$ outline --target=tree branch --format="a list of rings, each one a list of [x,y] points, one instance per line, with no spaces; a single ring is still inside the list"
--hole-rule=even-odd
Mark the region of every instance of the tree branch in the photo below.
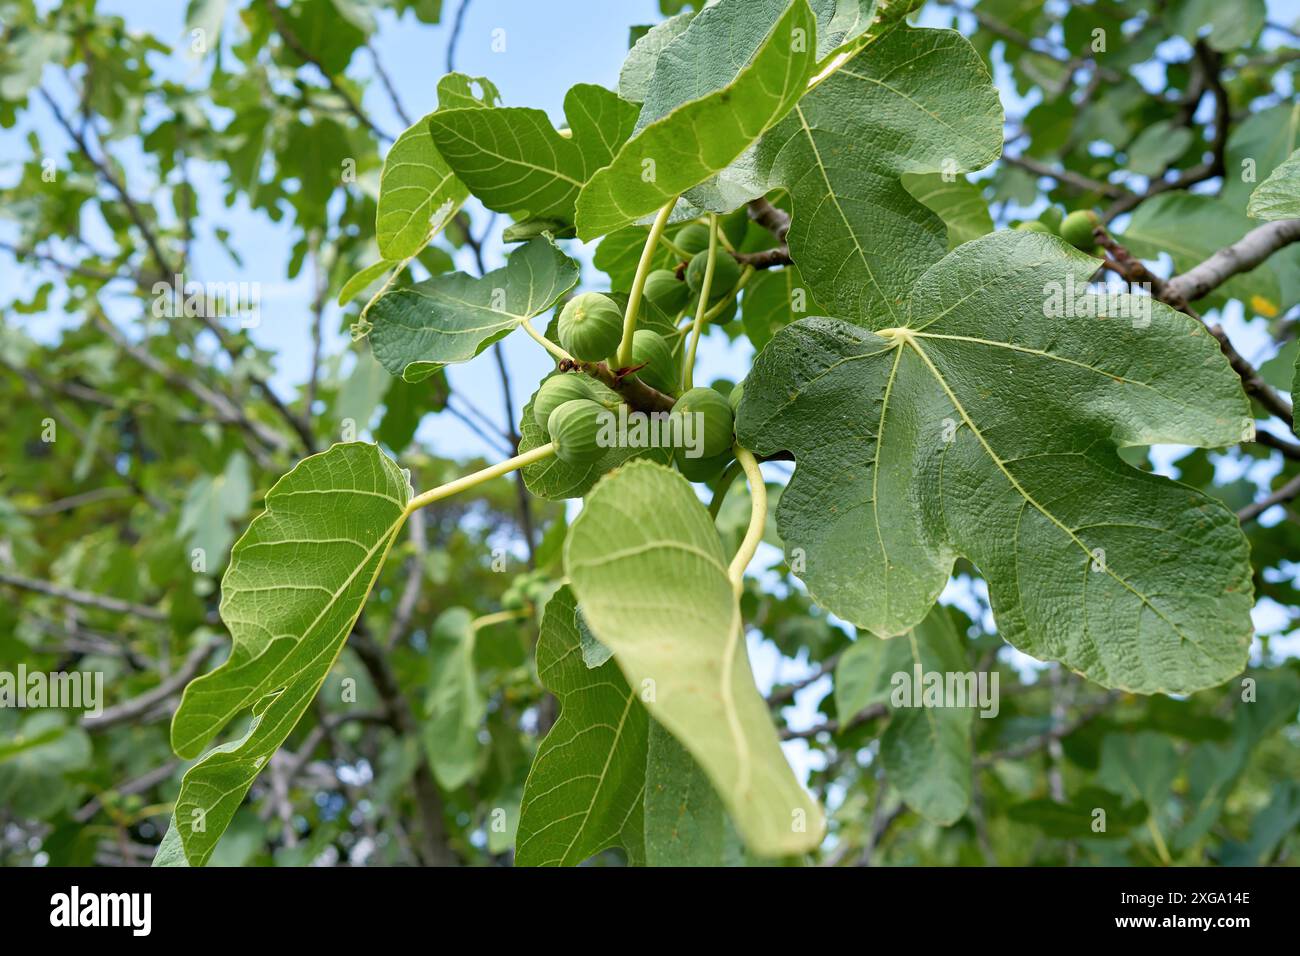
[[[394,138],[378,127],[368,118],[351,96],[325,67],[319,58],[305,47],[284,19],[282,11],[274,0],[264,0],[264,4],[276,30],[287,47],[302,60],[314,66],[327,83],[329,87],[343,102],[348,112],[379,138],[391,143]]]
[[[168,616],[162,611],[156,608],[122,600],[113,597],[58,585],[45,581],[12,574],[0,570],[0,583],[24,590],[42,594],[85,606],[116,613],[128,614],[142,619],[159,622],[168,620]]]
[[[1082,192],[1093,192],[1116,199],[1130,195],[1128,190],[1114,184],[1090,178],[1067,169],[1059,169],[1027,156],[1020,155],[1016,156],[1004,154],[1002,158],[1005,162],[1039,176],[1048,177],[1075,188]]]
[[[1253,269],[1279,250],[1300,240],[1300,219],[1273,221],[1257,227],[1236,242],[1218,251],[1212,256],[1186,272],[1169,280],[1165,286],[1166,301],[1177,307],[1200,299],[1236,275]]]
[[[1274,506],[1300,497],[1300,473],[1262,500],[1251,503],[1238,511],[1237,516],[1242,523],[1253,520],[1265,511]]]
[[[208,658],[220,642],[215,638],[209,640],[191,652],[179,669],[155,688],[139,696],[105,709],[98,717],[84,717],[81,724],[89,733],[98,733],[117,725],[140,718],[182,690],[199,672]]]
[[[1054,727],[1050,730],[1012,747],[986,754],[976,758],[974,765],[977,769],[986,767],[1000,760],[1013,760],[1025,757],[1047,748],[1051,744],[1070,735],[1105,712],[1122,695],[1122,691],[1112,690],[1081,711],[1074,720]]]

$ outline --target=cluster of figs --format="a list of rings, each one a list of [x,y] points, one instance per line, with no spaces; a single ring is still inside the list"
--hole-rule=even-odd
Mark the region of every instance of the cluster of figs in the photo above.
[[[691,432],[669,426],[668,435],[696,434],[689,447],[677,444],[672,453],[679,470],[691,481],[710,481],[732,461],[734,413],[742,391],[738,384],[725,393],[714,388],[696,387],[680,391],[683,359],[664,336],[650,329],[637,329],[633,335],[630,370],[645,384],[675,399],[669,416],[695,416]],[[592,464],[607,450],[598,440],[602,426],[618,403],[596,380],[578,369],[552,375],[543,382],[531,403],[534,420],[554,446],[556,457],[569,464],[583,466]],[[577,295],[564,304],[558,320],[558,338],[563,348],[580,363],[606,362],[612,370],[623,333],[624,310],[609,296],[595,291]],[[647,275],[643,288],[643,299],[665,314],[678,320],[683,314],[695,314],[708,263],[709,227],[697,222],[682,227],[673,239],[673,247],[689,256],[684,268],[654,270]],[[736,316],[735,288],[742,272],[735,258],[720,247],[716,250],[708,307],[716,313],[715,324],[723,324]],[[731,300],[725,307],[717,308],[727,296]]]

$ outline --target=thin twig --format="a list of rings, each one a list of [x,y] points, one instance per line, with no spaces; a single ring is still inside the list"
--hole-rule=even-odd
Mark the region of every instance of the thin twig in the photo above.
[[[1241,509],[1237,513],[1238,518],[1243,523],[1254,519],[1271,507],[1290,501],[1300,496],[1300,475],[1296,475],[1292,479],[1262,500],[1254,502]]]
[[[327,83],[329,87],[343,102],[348,112],[379,138],[392,143],[393,137],[382,130],[368,118],[352,97],[326,68],[319,58],[304,45],[284,19],[282,11],[273,0],[264,0],[264,4],[280,37],[288,48],[302,60],[314,66]]]

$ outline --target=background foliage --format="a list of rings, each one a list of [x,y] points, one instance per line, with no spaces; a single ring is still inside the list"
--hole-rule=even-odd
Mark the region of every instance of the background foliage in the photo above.
[[[359,269],[410,255],[409,237],[375,223],[383,156],[403,147],[361,107],[370,89],[410,125],[375,42],[377,18],[394,18],[441,50],[454,45],[464,7],[433,0],[190,1],[184,39],[145,34],[92,0],[1,0],[0,124],[29,130],[5,139],[0,195],[0,262],[4,262],[0,389],[9,424],[0,437],[0,669],[103,671],[106,714],[0,709],[0,863],[149,863],[161,838],[185,765],[173,755],[166,728],[182,686],[220,661],[229,644],[215,611],[229,550],[277,478],[302,456],[355,433],[378,441],[427,488],[512,450],[521,418],[502,351],[492,346],[499,376],[456,389],[441,372],[417,384],[392,378],[346,333],[369,294],[332,308]],[[1219,452],[1167,446],[1126,451],[1133,465],[1170,474],[1236,509],[1250,539],[1256,598],[1251,704],[1238,680],[1183,698],[1109,693],[1059,667],[1028,662],[995,635],[982,580],[959,562],[951,626],[927,622],[924,651],[952,669],[997,669],[1003,698],[996,719],[974,719],[938,768],[909,754],[906,722],[884,707],[888,650],[815,609],[774,548],[740,602],[755,654],[767,661],[767,700],[793,760],[829,813],[829,837],[810,861],[825,864],[1291,863],[1300,823],[1300,668],[1297,664],[1300,445],[1257,389],[1258,438]],[[563,506],[530,497],[513,476],[417,512],[395,545],[354,634],[308,714],[257,781],[212,858],[220,864],[510,863],[525,777],[572,673],[539,682],[537,671],[561,650],[537,644],[540,603],[557,582],[567,522]],[[1029,219],[1055,226],[1066,210],[1095,207],[1117,240],[1162,276],[1185,272],[1259,224],[1246,213],[1252,193],[1300,142],[1295,11],[1258,2],[1039,3],[1034,0],[980,0],[972,5],[928,4],[915,15],[927,26],[956,25],[992,69],[1007,114],[1004,154],[986,171],[948,183],[879,157],[879,167],[943,218],[950,246]],[[305,375],[287,385],[277,370],[286,360],[233,321],[157,317],[155,284],[174,277],[237,282],[248,237],[225,227],[230,209],[291,230],[290,278],[307,275],[312,294],[286,306],[310,317],[311,337],[292,345]],[[1296,364],[1300,245],[1290,245],[1197,302],[1273,390],[1289,393]],[[760,273],[741,299],[741,321],[710,333],[717,350],[762,348],[787,320],[793,268]],[[400,283],[448,271],[454,259],[480,274],[499,263],[488,212],[472,204],[422,253]],[[597,246],[580,288],[625,288],[642,240],[615,233]],[[449,455],[439,429],[455,418],[481,436],[484,460]],[[724,550],[734,551],[749,512],[744,493],[732,493],[718,517]],[[558,137],[542,117],[537,135],[567,142],[578,177],[608,162],[593,143]],[[730,833],[724,843],[694,842],[700,862],[748,862]],[[233,262],[206,276],[193,253],[197,240],[217,241]],[[666,859],[673,834],[647,833],[644,847],[620,844],[634,860]],[[653,761],[681,767],[672,738],[650,725],[645,743]],[[433,129],[480,121],[463,91],[438,89],[459,108]],[[197,67],[183,83],[162,66],[188,56]],[[574,196],[554,195],[545,212],[572,217]],[[1085,825],[1095,807],[1107,808],[1106,834]],[[620,860],[620,851],[591,845],[599,863]],[[774,493],[790,469],[770,470]],[[660,0],[665,16],[688,5]]]

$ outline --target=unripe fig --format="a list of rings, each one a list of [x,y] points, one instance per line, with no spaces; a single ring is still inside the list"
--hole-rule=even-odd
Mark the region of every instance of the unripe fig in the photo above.
[[[729,405],[733,409],[733,414],[737,412],[743,395],[744,384],[743,381],[734,385],[727,397]]]
[[[1035,220],[1020,222],[1014,228],[1021,231],[1028,231],[1048,234],[1052,234],[1052,230],[1042,222]]]
[[[720,220],[720,227],[724,235],[733,248],[738,248],[743,244],[751,221],[746,207],[743,206]]]
[[[691,223],[682,228],[675,237],[674,244],[688,255],[693,256],[702,251],[706,251],[709,245],[710,237],[709,227],[700,223]]]
[[[548,419],[547,430],[555,447],[557,457],[566,463],[579,466],[590,464],[600,457],[604,450],[596,441],[605,417],[613,414],[605,407],[590,399],[577,399],[565,402],[554,409]]]
[[[716,316],[711,321],[713,325],[724,326],[737,316],[738,312],[738,306],[736,298],[731,298],[726,303]]]
[[[719,476],[723,470],[734,458],[730,450],[714,457],[694,458],[687,457],[680,448],[674,451],[674,458],[679,470],[689,481],[707,483]]]
[[[731,292],[739,278],[741,269],[735,259],[724,250],[717,250],[715,256],[714,270],[710,292],[710,304],[715,303]],[[686,282],[691,292],[698,296],[702,287],[707,267],[708,251],[694,255],[686,271]]]
[[[622,336],[623,315],[616,303],[608,297],[599,293],[590,292],[578,295],[566,303],[559,318],[559,336],[561,345],[577,359],[585,361],[599,361],[616,351]]]
[[[669,270],[654,270],[647,276],[644,286],[643,294],[652,303],[670,315],[675,315],[686,303],[690,295],[690,291],[686,283],[678,278],[674,272]]]
[[[1090,210],[1077,210],[1067,215],[1062,222],[1060,228],[1060,236],[1072,245],[1083,251],[1090,251],[1095,248],[1096,242],[1093,230],[1099,221],[1095,213]]]
[[[558,374],[547,379],[542,383],[533,400],[533,412],[535,421],[543,430],[547,429],[550,415],[560,405],[573,400],[594,400],[596,396],[592,387],[581,374]]]
[[[727,399],[714,389],[702,387],[695,387],[682,394],[674,404],[672,414],[676,416],[693,416],[694,422],[690,427],[696,430],[692,433],[700,457],[709,458],[723,454],[730,448],[733,442],[734,415]],[[683,423],[676,435],[685,436],[687,426]],[[684,452],[680,457],[689,457]]]
[[[646,384],[656,389],[671,394],[676,392],[679,371],[678,365],[666,340],[656,332],[645,329],[639,329],[634,333],[632,353],[633,365],[643,365],[636,374]]]

